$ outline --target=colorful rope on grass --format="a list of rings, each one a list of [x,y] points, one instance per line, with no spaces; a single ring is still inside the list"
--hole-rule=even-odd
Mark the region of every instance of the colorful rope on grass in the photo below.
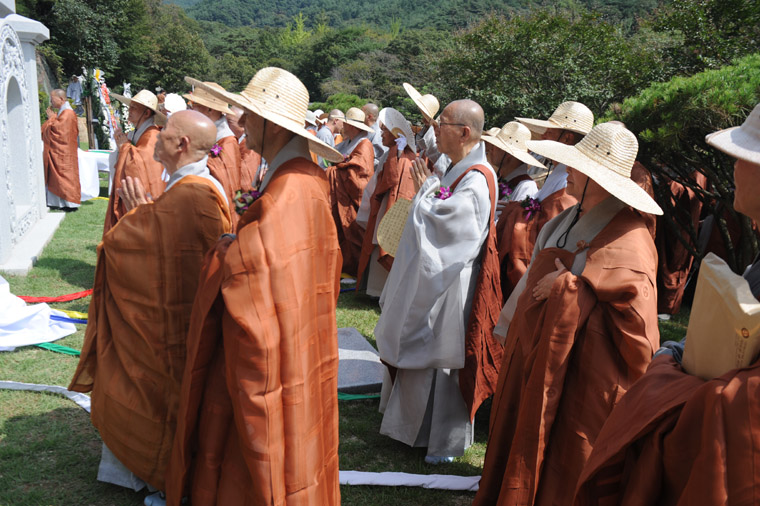
[[[17,296],[21,299],[28,303],[39,303],[62,302],[66,302],[76,300],[87,297],[93,293],[92,289],[83,291],[54,297],[41,297],[21,296]]]

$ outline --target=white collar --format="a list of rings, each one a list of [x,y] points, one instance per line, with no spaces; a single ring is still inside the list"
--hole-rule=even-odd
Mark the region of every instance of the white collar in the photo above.
[[[235,136],[228,124],[227,118],[223,115],[220,119],[214,122],[216,126],[217,130],[216,142],[226,137],[231,136]]]
[[[277,169],[286,162],[299,157],[311,160],[308,141],[305,137],[296,134],[277,154],[270,164],[258,190],[263,192]]]

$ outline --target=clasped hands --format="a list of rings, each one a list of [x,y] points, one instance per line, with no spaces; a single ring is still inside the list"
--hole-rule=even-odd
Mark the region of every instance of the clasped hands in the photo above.
[[[556,270],[545,275],[536,285],[533,289],[532,295],[538,301],[547,299],[550,295],[553,284],[559,275],[567,271],[567,269],[559,258],[555,258],[555,262]]]
[[[152,202],[152,198],[150,194],[147,194],[139,178],[133,178],[130,176],[126,176],[126,179],[121,179],[121,188],[117,188],[117,192],[124,203],[127,212],[140,205]]]
[[[425,181],[432,173],[428,168],[426,163],[419,157],[412,162],[412,176],[413,182],[415,189],[415,193],[418,192],[421,187]]]

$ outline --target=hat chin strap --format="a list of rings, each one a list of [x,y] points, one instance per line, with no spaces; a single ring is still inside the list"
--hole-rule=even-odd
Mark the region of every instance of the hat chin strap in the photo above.
[[[569,234],[572,229],[577,223],[579,219],[585,197],[586,192],[590,179],[587,175],[587,179],[583,189],[582,196],[575,213],[573,219],[567,229],[557,240],[556,245],[559,248],[564,249],[567,243],[568,238]]]

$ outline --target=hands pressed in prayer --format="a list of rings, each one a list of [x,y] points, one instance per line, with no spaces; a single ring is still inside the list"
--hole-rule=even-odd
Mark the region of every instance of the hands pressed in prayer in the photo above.
[[[128,211],[142,204],[152,202],[152,197],[148,194],[146,194],[144,187],[138,178],[133,178],[128,176],[122,180],[122,186],[117,191],[120,197],[124,202],[126,210]]]
[[[535,299],[540,301],[548,298],[551,292],[552,287],[557,277],[567,271],[567,269],[558,257],[555,261],[556,270],[545,275],[535,286],[532,294]]]
[[[418,157],[413,161],[412,166],[412,177],[416,193],[420,188],[425,181],[432,173],[428,168],[426,163],[422,159]]]
[[[120,147],[125,143],[129,141],[127,135],[122,131],[120,127],[117,126],[115,130],[114,137],[116,143],[118,148],[122,148]]]
[[[55,116],[56,114],[52,107],[48,106],[46,110],[46,114],[48,119],[49,119]]]

